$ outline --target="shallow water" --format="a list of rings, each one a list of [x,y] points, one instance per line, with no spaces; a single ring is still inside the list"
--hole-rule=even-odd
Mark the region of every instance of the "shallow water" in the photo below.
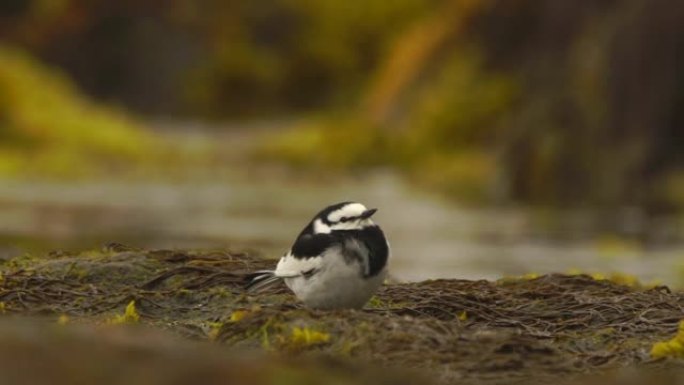
[[[50,249],[83,249],[97,247],[106,242],[117,242],[142,247],[191,248],[250,248],[274,259],[288,248],[296,235],[318,210],[335,201],[356,200],[380,209],[374,217],[388,235],[392,250],[391,275],[398,280],[419,280],[433,278],[497,279],[503,276],[536,273],[580,271],[594,273],[622,272],[636,275],[646,281],[658,280],[674,286],[684,282],[684,245],[670,242],[663,246],[646,248],[635,243],[584,232],[582,215],[567,219],[573,230],[559,238],[547,231],[540,231],[538,216],[526,210],[468,209],[445,202],[411,187],[410,183],[390,172],[377,172],[359,177],[292,178],[285,173],[260,170],[244,166],[242,158],[235,156],[226,161],[228,171],[219,178],[196,178],[180,182],[132,180],[104,180],[63,183],[34,181],[5,181],[0,184],[0,257],[7,258],[25,251],[44,251]],[[234,136],[228,136],[225,143],[236,143]],[[196,140],[216,140],[200,136]]]

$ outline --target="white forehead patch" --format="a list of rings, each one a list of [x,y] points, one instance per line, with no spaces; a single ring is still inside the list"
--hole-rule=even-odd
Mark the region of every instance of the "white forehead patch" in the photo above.
[[[373,226],[374,222],[370,218],[366,219],[344,222],[333,223],[330,227],[331,230],[359,230],[368,227]]]
[[[330,213],[327,218],[329,222],[334,223],[338,222],[343,217],[356,217],[361,215],[361,214],[368,209],[362,204],[358,203],[350,203]]]

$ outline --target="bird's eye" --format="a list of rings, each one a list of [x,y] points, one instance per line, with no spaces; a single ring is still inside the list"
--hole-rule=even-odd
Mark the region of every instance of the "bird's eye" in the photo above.
[[[315,272],[316,271],[315,268],[312,268],[306,271],[302,271],[302,275],[305,279],[309,279]]]
[[[347,217],[341,217],[340,220],[340,222],[346,222],[350,219]]]

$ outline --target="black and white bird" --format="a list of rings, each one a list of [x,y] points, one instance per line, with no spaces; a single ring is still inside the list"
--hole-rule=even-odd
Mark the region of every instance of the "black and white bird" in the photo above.
[[[364,205],[354,202],[341,202],[327,207],[317,214],[299,235],[290,250],[281,257],[274,271],[258,271],[248,286],[248,290],[257,291],[282,279],[285,283],[306,306],[319,309],[362,308],[382,283],[386,275],[389,255],[389,245],[382,230],[370,219],[377,209],[367,209]]]

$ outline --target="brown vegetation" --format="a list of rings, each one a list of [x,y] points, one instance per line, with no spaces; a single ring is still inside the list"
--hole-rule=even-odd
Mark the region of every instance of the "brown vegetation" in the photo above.
[[[683,314],[684,294],[661,287],[645,288],[625,286],[585,276],[548,275],[532,279],[509,279],[496,282],[455,280],[442,280],[386,285],[364,310],[326,312],[308,310],[299,305],[284,286],[259,295],[247,295],[243,289],[245,273],[274,264],[241,253],[131,250],[116,244],[103,250],[86,252],[77,255],[57,254],[44,258],[25,257],[8,261],[3,268],[0,295],[5,314],[48,317],[62,324],[89,324],[106,325],[123,313],[136,313],[126,322],[141,323],[194,339],[214,341],[234,348],[271,352],[313,360],[326,359],[355,365],[414,368],[442,383],[496,383],[509,382],[543,383],[562,375],[569,378],[634,365],[658,368],[668,361],[650,359],[649,353],[653,342],[672,337]]]

